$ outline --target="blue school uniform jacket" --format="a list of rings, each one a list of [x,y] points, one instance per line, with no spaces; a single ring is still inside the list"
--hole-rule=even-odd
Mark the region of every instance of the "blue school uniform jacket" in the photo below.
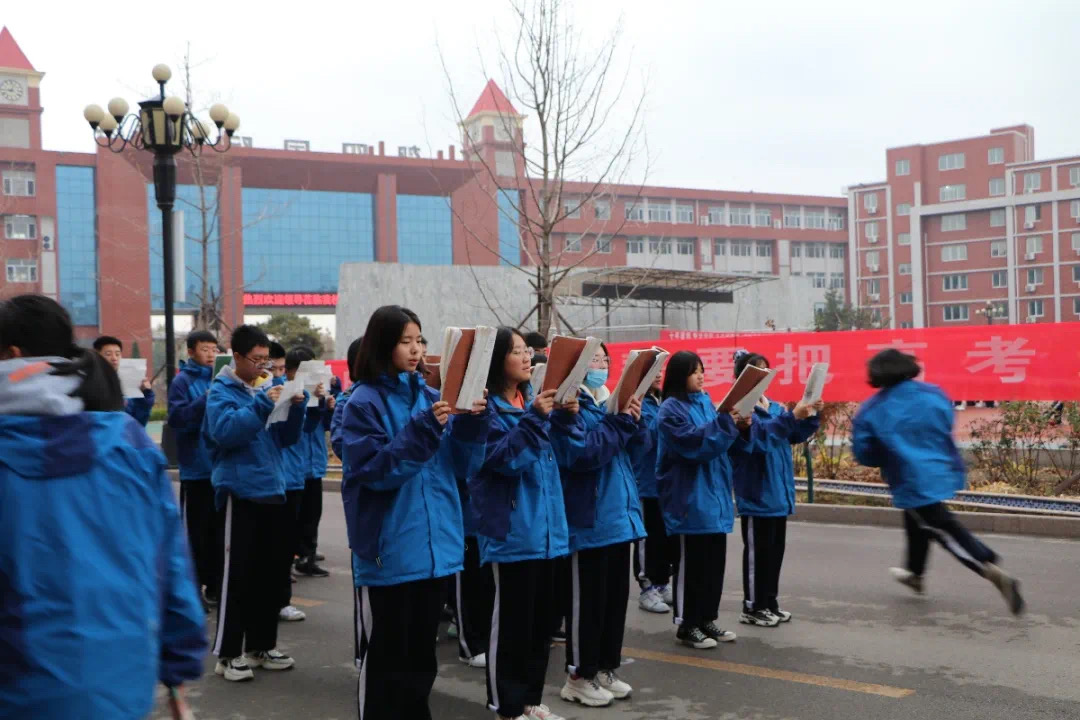
[[[458,415],[442,426],[430,411],[439,394],[426,386],[419,374],[406,372],[357,385],[343,411],[342,448],[344,454],[342,493],[356,586],[383,586],[446,576],[462,570],[464,555],[462,512],[455,478],[472,476],[483,463],[487,425],[486,416]]]
[[[650,392],[644,398],[642,402],[642,422],[646,427],[647,432],[645,436],[646,448],[642,454],[640,461],[636,463],[636,472],[639,497],[644,498],[658,498],[656,475],[657,441],[657,423],[660,405],[659,400]]]
[[[150,418],[151,411],[155,402],[155,392],[151,389],[143,391],[143,398],[132,398],[127,400],[125,406],[126,413],[132,417],[142,426],[146,426]]]
[[[300,443],[306,445],[308,462],[305,468],[305,479],[319,479],[325,476],[328,464],[328,458],[326,440],[326,434],[329,430],[335,410],[329,409],[326,398],[321,398],[318,406],[308,408]]]
[[[175,432],[180,477],[181,481],[210,481],[212,466],[209,449],[202,433],[202,428],[208,392],[212,376],[212,369],[190,361],[181,365],[180,371],[173,380],[168,393],[168,424]]]
[[[185,535],[166,470],[166,459],[132,418],[117,412],[55,412],[73,398],[47,392],[27,399],[41,404],[29,414],[12,414],[7,407],[6,378],[0,378],[0,716],[41,720],[79,718],[142,719],[152,713],[156,684],[177,685],[200,677],[206,652],[205,618],[192,577]],[[24,382],[38,385],[64,379],[41,375]]]
[[[937,386],[911,380],[879,391],[861,406],[853,421],[853,450],[857,460],[863,465],[881,468],[883,476],[890,487],[894,506],[901,509],[916,508],[950,499],[966,486],[965,466],[953,439],[953,404]]]
[[[210,449],[213,468],[212,477],[217,508],[223,508],[228,495],[259,502],[283,503],[287,480],[287,470],[280,448],[290,446],[299,440],[305,413],[305,403],[292,404],[286,421],[275,423],[268,428],[264,427],[274,405],[263,389],[254,390],[226,370],[221,371],[212,383],[205,413],[203,431]]]
[[[750,453],[734,448],[729,453],[733,469],[734,487],[737,510],[740,515],[763,517],[787,517],[795,512],[795,490],[792,446],[805,442],[815,434],[819,426],[819,417],[813,416],[800,421],[781,404],[770,401],[768,411],[759,405],[755,408],[750,433],[751,440]]]
[[[747,449],[750,445],[742,438],[729,413],[718,413],[707,393],[692,393],[686,400],[669,396],[661,405],[657,421],[658,433],[657,484],[667,534],[696,534],[729,533],[733,530],[732,469],[727,451],[733,447]]]
[[[570,552],[631,541],[645,536],[634,467],[646,447],[647,427],[627,414],[607,414],[603,401],[599,403],[583,389],[579,395],[580,415],[584,431],[584,441],[580,446],[570,445],[565,458],[559,459],[569,536]]]
[[[528,404],[524,410],[516,408],[501,397],[489,398],[487,449],[483,468],[467,483],[471,507],[465,514],[474,516],[482,563],[550,559],[569,554],[569,540],[558,458],[567,461],[569,447],[583,448],[584,442],[584,426],[579,416],[557,410],[544,417]]]
[[[355,384],[338,396],[332,416],[330,424],[330,444],[336,456],[342,461],[344,461],[342,446],[342,431],[344,412],[346,406],[355,386]]]

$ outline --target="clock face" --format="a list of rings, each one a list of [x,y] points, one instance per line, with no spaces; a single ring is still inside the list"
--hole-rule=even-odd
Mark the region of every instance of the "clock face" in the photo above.
[[[22,98],[24,90],[22,84],[16,80],[12,79],[6,79],[0,82],[0,98],[9,102],[17,102]]]

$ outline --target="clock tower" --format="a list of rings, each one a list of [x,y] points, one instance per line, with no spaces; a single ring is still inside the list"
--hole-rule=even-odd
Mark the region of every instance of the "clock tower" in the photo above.
[[[0,31],[0,147],[41,150],[41,123],[40,82],[44,74],[36,71],[20,48],[7,28],[3,27]]]

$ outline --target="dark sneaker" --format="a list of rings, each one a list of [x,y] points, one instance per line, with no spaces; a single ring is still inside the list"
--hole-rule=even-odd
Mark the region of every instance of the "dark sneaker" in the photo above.
[[[781,622],[779,617],[767,610],[745,611],[745,609],[739,617],[740,623],[765,627],[775,627]]]
[[[329,577],[329,572],[317,565],[314,558],[309,557],[298,562],[295,567],[297,573],[311,577]]]
[[[321,562],[326,560],[326,557],[324,555],[320,553],[316,553],[313,557],[316,562]]]
[[[700,627],[689,627],[684,625],[679,627],[676,636],[676,640],[683,645],[697,649],[711,649],[717,647],[717,640],[705,634]]]
[[[268,670],[278,671],[291,669],[295,663],[293,658],[281,652],[275,648],[268,651],[262,651],[246,654],[247,661],[250,665]]]
[[[986,563],[985,575],[997,588],[1006,602],[1011,613],[1018,616],[1024,612],[1025,603],[1020,592],[1020,582],[992,563]]]
[[[733,642],[737,639],[736,633],[719,628],[714,622],[710,621],[702,626],[701,629],[705,634],[718,642]]]
[[[768,611],[773,615],[777,617],[781,623],[786,623],[791,621],[792,617],[791,613],[778,608]]]

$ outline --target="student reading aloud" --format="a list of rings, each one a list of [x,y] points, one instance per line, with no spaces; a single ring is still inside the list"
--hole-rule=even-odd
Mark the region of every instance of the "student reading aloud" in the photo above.
[[[820,419],[811,411],[823,409],[822,401],[811,405],[799,404],[791,411],[779,403],[771,402],[763,394],[753,412],[754,422],[751,430],[752,450],[749,454],[736,449],[729,453],[733,468],[736,505],[740,517],[743,543],[743,576],[744,598],[740,623],[771,627],[791,620],[791,613],[780,609],[778,602],[779,577],[785,551],[787,518],[795,512],[795,485],[791,446],[807,442],[817,431]],[[740,351],[735,354],[734,370],[736,378],[749,365],[764,369],[770,368],[767,359],[759,354]]]
[[[1010,611],[1018,615],[1023,612],[1024,605],[1018,581],[999,568],[997,554],[971,534],[943,504],[966,485],[965,466],[953,439],[953,404],[938,387],[915,380],[921,371],[915,357],[892,348],[876,354],[868,363],[869,384],[879,391],[862,405],[853,421],[853,450],[858,461],[863,465],[880,468],[891,490],[894,507],[904,510],[904,524],[907,537],[907,561],[905,567],[889,569],[895,579],[921,595],[924,591],[924,573],[931,540],[936,540],[966,566],[992,583],[1002,595]]]
[[[495,583],[494,603],[487,654],[488,706],[501,718],[528,718],[538,720],[561,720],[541,701],[551,642],[550,608],[554,603],[554,559],[569,553],[568,534],[558,460],[568,461],[571,446],[581,448],[585,440],[577,398],[562,408],[554,406],[555,389],[542,392],[533,397],[530,381],[532,352],[519,332],[504,326],[497,332],[487,386],[490,405],[486,458],[482,469],[469,482],[469,493],[479,541],[479,563],[490,564]],[[461,618],[469,618],[469,602],[483,602],[474,594],[458,607]],[[465,622],[462,636],[471,628]]]
[[[608,377],[609,355],[603,344],[592,359],[579,395],[580,411],[585,430],[584,447],[574,450],[569,462],[560,462],[569,535],[571,583],[570,613],[568,617],[567,666],[568,677],[560,693],[563,699],[593,707],[608,706],[615,698],[628,698],[633,688],[618,677],[629,589],[630,544],[645,535],[634,471],[635,463],[647,447],[647,428],[641,421],[641,402],[634,398],[617,414],[607,413],[605,405],[611,393],[605,386]]]
[[[424,383],[417,370],[422,357],[420,320],[412,311],[395,305],[379,307],[372,315],[358,352],[356,384],[342,415],[343,501],[352,558],[360,641],[357,715],[362,720],[430,719],[428,698],[438,670],[434,642],[445,597],[445,578],[463,569],[464,540],[461,508],[455,476],[472,476],[483,463],[487,426],[485,399],[474,404],[472,412],[451,418],[451,407]]]
[[[657,483],[666,531],[677,539],[678,549],[674,562],[676,580],[674,593],[676,637],[682,644],[698,649],[716,648],[718,642],[733,642],[737,635],[716,625],[726,563],[726,536],[733,530],[732,469],[728,454],[730,449],[749,451],[750,440],[741,433],[749,429],[751,418],[740,418],[737,413],[719,412],[705,392],[703,363],[695,353],[680,350],[668,360],[663,385],[663,400],[658,417]]]

